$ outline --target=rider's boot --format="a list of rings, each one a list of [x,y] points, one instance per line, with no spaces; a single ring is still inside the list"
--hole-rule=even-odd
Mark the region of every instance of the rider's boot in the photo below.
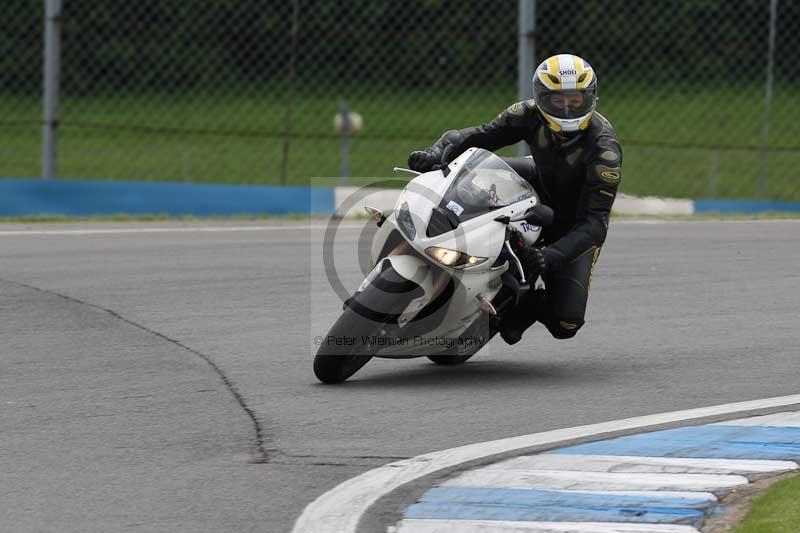
[[[545,289],[540,288],[530,291],[528,294],[517,306],[506,313],[499,325],[499,332],[501,337],[507,344],[512,345],[520,341],[524,332],[532,325],[543,315],[546,308],[546,293]]]

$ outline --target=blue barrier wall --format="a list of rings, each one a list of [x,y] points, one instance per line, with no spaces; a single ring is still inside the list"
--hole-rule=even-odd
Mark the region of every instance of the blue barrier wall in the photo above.
[[[333,188],[291,187],[182,183],[96,181],[86,180],[0,179],[0,216],[62,215],[69,216],[84,216],[126,214],[135,215],[193,215],[197,216],[268,215],[302,214],[307,215],[332,215],[335,210],[335,193]],[[800,212],[800,203],[769,201],[723,200],[694,200],[694,213],[737,213]]]
[[[189,215],[204,216],[309,214],[318,215],[330,215],[335,211],[334,190],[330,188],[290,187],[180,183],[95,181],[81,180],[0,179],[0,216],[58,215],[81,216],[125,214],[138,215]]]
[[[694,213],[746,213],[787,212],[796,212],[800,211],[800,203],[796,203],[773,201],[720,200],[694,200]]]

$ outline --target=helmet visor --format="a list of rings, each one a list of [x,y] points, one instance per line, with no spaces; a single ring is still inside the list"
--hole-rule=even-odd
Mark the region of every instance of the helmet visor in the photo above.
[[[596,101],[595,90],[587,90],[547,91],[540,94],[536,101],[537,105],[547,114],[554,117],[564,119],[576,119],[584,116],[593,110]]]

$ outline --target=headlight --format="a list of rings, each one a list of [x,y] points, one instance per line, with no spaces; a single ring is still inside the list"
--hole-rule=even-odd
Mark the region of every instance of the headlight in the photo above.
[[[463,268],[475,266],[485,262],[487,258],[476,257],[465,254],[461,252],[437,247],[430,247],[425,250],[429,256],[442,265],[453,268]]]
[[[409,241],[413,241],[416,236],[416,229],[413,223],[408,205],[405,201],[399,208],[396,216],[397,224],[401,231]]]
[[[452,267],[457,263],[463,254],[460,252],[437,247],[431,247],[425,250],[432,258],[443,265]]]
[[[466,267],[479,265],[487,260],[487,258],[484,258],[472,256],[467,256],[467,258],[464,264]]]

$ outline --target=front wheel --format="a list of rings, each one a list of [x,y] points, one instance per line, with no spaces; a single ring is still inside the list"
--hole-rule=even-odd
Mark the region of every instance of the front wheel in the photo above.
[[[396,326],[398,315],[404,311],[410,302],[423,294],[422,289],[415,283],[401,276],[389,265],[363,290],[352,297],[344,311],[323,340],[314,360],[314,372],[318,379],[324,383],[342,383],[362,367],[375,355],[377,341],[385,332]]]
[[[361,342],[359,333],[368,336],[372,333],[372,328],[367,329],[365,322],[370,322],[352,309],[348,307],[332,327],[315,357],[314,362],[314,373],[321,382],[330,384],[343,382],[355,373],[373,357],[370,353],[371,345]],[[355,333],[358,337],[350,337]]]

